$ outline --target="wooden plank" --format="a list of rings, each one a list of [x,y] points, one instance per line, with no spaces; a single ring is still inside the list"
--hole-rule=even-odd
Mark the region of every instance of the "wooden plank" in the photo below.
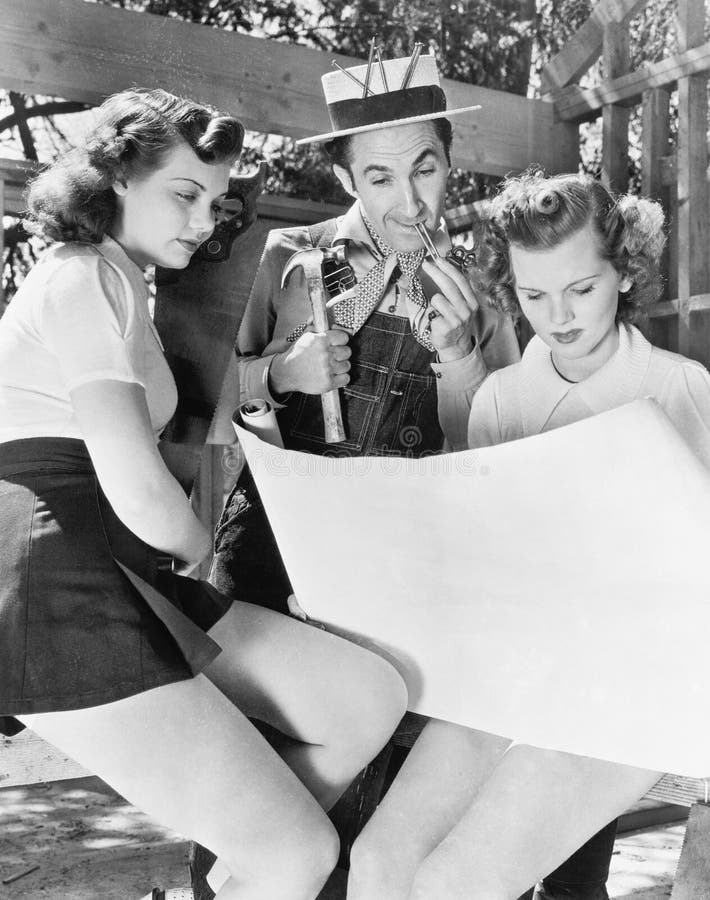
[[[661,302],[654,304],[649,311],[649,316],[653,318],[660,318],[677,315],[682,307],[678,298],[673,300]],[[689,312],[695,312],[710,311],[710,293],[705,293],[692,296],[687,300],[686,305]]]
[[[0,308],[4,302],[4,257],[5,253],[4,236],[4,231],[3,218],[5,214],[5,181],[0,173]]]
[[[611,103],[622,103],[633,105],[639,102],[644,91],[651,88],[662,87],[673,88],[680,78],[708,71],[710,67],[710,42],[686,50],[666,59],[610,81],[605,80],[599,85],[585,90],[576,85],[566,87],[553,97],[557,113],[561,120],[580,122],[595,118],[604,106]],[[703,34],[702,28],[698,33]]]
[[[695,804],[691,810],[685,832],[684,840],[671,894],[671,900],[706,900],[710,883],[710,807],[705,804]]]
[[[0,788],[26,784],[61,780],[88,776],[90,774],[77,763],[59,750],[43,740],[31,730],[27,729],[12,738],[2,738],[0,745]]]
[[[602,52],[604,31],[606,27],[614,24],[622,25],[646,5],[647,0],[601,0],[595,6],[586,22],[569,38],[563,50],[556,54],[542,70],[542,87],[543,93],[565,87],[582,75],[596,60]]]
[[[17,160],[0,158],[0,182],[4,183],[5,190],[4,195],[4,214],[18,216],[23,215],[25,211],[24,191],[27,181],[36,174],[39,169],[39,165],[31,161]]]
[[[688,807],[676,804],[667,803],[663,801],[643,798],[618,817],[617,833],[622,834],[627,832],[653,828],[673,822],[681,822],[688,818]]]
[[[191,496],[191,505],[196,515],[210,534],[214,533],[224,506],[224,493],[225,475],[222,465],[223,445],[208,444],[204,449],[201,455],[199,468]],[[211,564],[211,555],[199,565],[194,573],[197,578],[208,579]]]
[[[707,74],[696,74],[678,79],[678,124],[677,151],[678,175],[677,185],[678,261],[678,352],[689,356],[691,341],[689,300],[694,295],[710,290],[710,267],[708,262],[708,187],[706,171],[708,163],[707,140]],[[703,0],[678,0],[678,37],[681,50],[688,50],[703,37],[705,16]]]
[[[160,87],[211,103],[238,116],[249,129],[300,137],[330,129],[320,85],[320,76],[331,69],[332,54],[158,16],[75,0],[3,0],[0,22],[0,86],[8,90],[48,95],[95,104],[111,93],[137,84]],[[525,168],[533,160],[554,172],[577,165],[577,134],[568,124],[555,122],[553,104],[446,80],[443,84],[451,107],[481,103],[483,110],[456,121],[454,151],[459,165],[480,172],[499,175]],[[337,55],[338,62],[346,66],[358,61]]]
[[[344,214],[348,208],[337,204],[317,202],[293,198],[282,195],[271,194],[273,195],[261,195],[257,201],[257,209],[259,218],[285,222],[291,225],[310,225]],[[282,227],[277,224],[272,227]]]
[[[629,175],[628,168],[628,143],[629,109],[616,105],[608,105],[603,108],[602,179],[614,192],[625,193],[628,188]],[[613,78],[627,72],[630,66],[629,33],[625,25],[611,24],[604,29],[603,48],[604,70],[608,77]]]
[[[641,155],[642,195],[657,200],[663,207],[666,218],[666,234],[670,232],[670,222],[671,190],[663,181],[662,160],[668,152],[670,139],[670,93],[665,87],[644,91],[642,111],[642,140]],[[662,253],[660,272],[663,285],[662,299],[667,299],[670,291],[669,281],[670,259],[669,243],[667,243]]]
[[[668,153],[670,136],[669,123],[670,119],[669,114],[670,92],[664,88],[646,90],[643,95],[642,120],[642,150],[641,159],[642,181],[642,195],[663,202],[667,212],[668,194],[663,178],[663,161]]]

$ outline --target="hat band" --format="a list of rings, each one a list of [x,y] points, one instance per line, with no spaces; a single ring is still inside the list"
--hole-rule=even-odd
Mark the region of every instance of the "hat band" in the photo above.
[[[334,131],[338,131],[379,124],[389,124],[399,120],[446,111],[446,99],[443,91],[438,85],[425,85],[412,88],[387,92],[362,99],[351,99],[333,102],[327,106]]]

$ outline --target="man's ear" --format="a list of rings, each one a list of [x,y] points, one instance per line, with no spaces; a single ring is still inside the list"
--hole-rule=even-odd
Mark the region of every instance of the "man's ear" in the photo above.
[[[127,182],[123,174],[119,172],[116,177],[112,185],[112,189],[117,196],[124,196],[127,192]]]
[[[355,188],[352,177],[349,171],[343,167],[337,164],[333,164],[333,171],[346,192],[355,199],[359,199],[359,195]]]

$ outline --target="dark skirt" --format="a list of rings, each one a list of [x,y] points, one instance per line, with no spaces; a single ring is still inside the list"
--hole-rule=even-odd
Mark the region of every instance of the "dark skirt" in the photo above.
[[[207,583],[172,574],[165,558],[130,532],[118,519],[100,488],[84,442],[65,438],[29,438],[0,444],[0,733],[11,734],[23,727],[10,717],[16,715],[85,708],[110,702],[194,676],[216,657],[222,649],[205,632],[225,614],[232,601]]]

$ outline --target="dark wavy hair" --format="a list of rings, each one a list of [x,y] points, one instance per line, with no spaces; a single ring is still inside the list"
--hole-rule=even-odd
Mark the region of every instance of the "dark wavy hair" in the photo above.
[[[505,180],[499,193],[490,201],[482,224],[477,246],[480,286],[498,308],[518,316],[521,312],[515,288],[515,281],[510,259],[510,245],[516,245],[532,251],[555,247],[591,222],[602,258],[608,260],[620,274],[629,276],[633,283],[629,291],[619,294],[616,321],[632,322],[642,315],[646,307],[660,296],[662,285],[659,268],[665,240],[663,211],[659,203],[630,195],[618,196],[590,176],[578,174],[548,176],[536,169]]]
[[[24,223],[29,231],[54,241],[100,242],[110,227],[116,212],[116,199],[112,187],[117,180],[144,175],[159,167],[167,153],[181,142],[185,142],[204,163],[235,161],[241,151],[244,129],[240,122],[205,105],[181,98],[161,89],[130,89],[110,96],[98,108],[98,118],[82,146],[75,148],[40,173],[29,185],[27,195],[28,216]]]
[[[346,135],[334,139],[324,144],[324,149],[329,158],[331,164],[336,164],[347,171],[352,179],[352,140],[355,135]],[[442,118],[430,120],[443,147],[447,164],[451,166],[451,149],[453,138],[453,131],[451,122],[443,116]],[[397,127],[395,122],[390,127]]]

